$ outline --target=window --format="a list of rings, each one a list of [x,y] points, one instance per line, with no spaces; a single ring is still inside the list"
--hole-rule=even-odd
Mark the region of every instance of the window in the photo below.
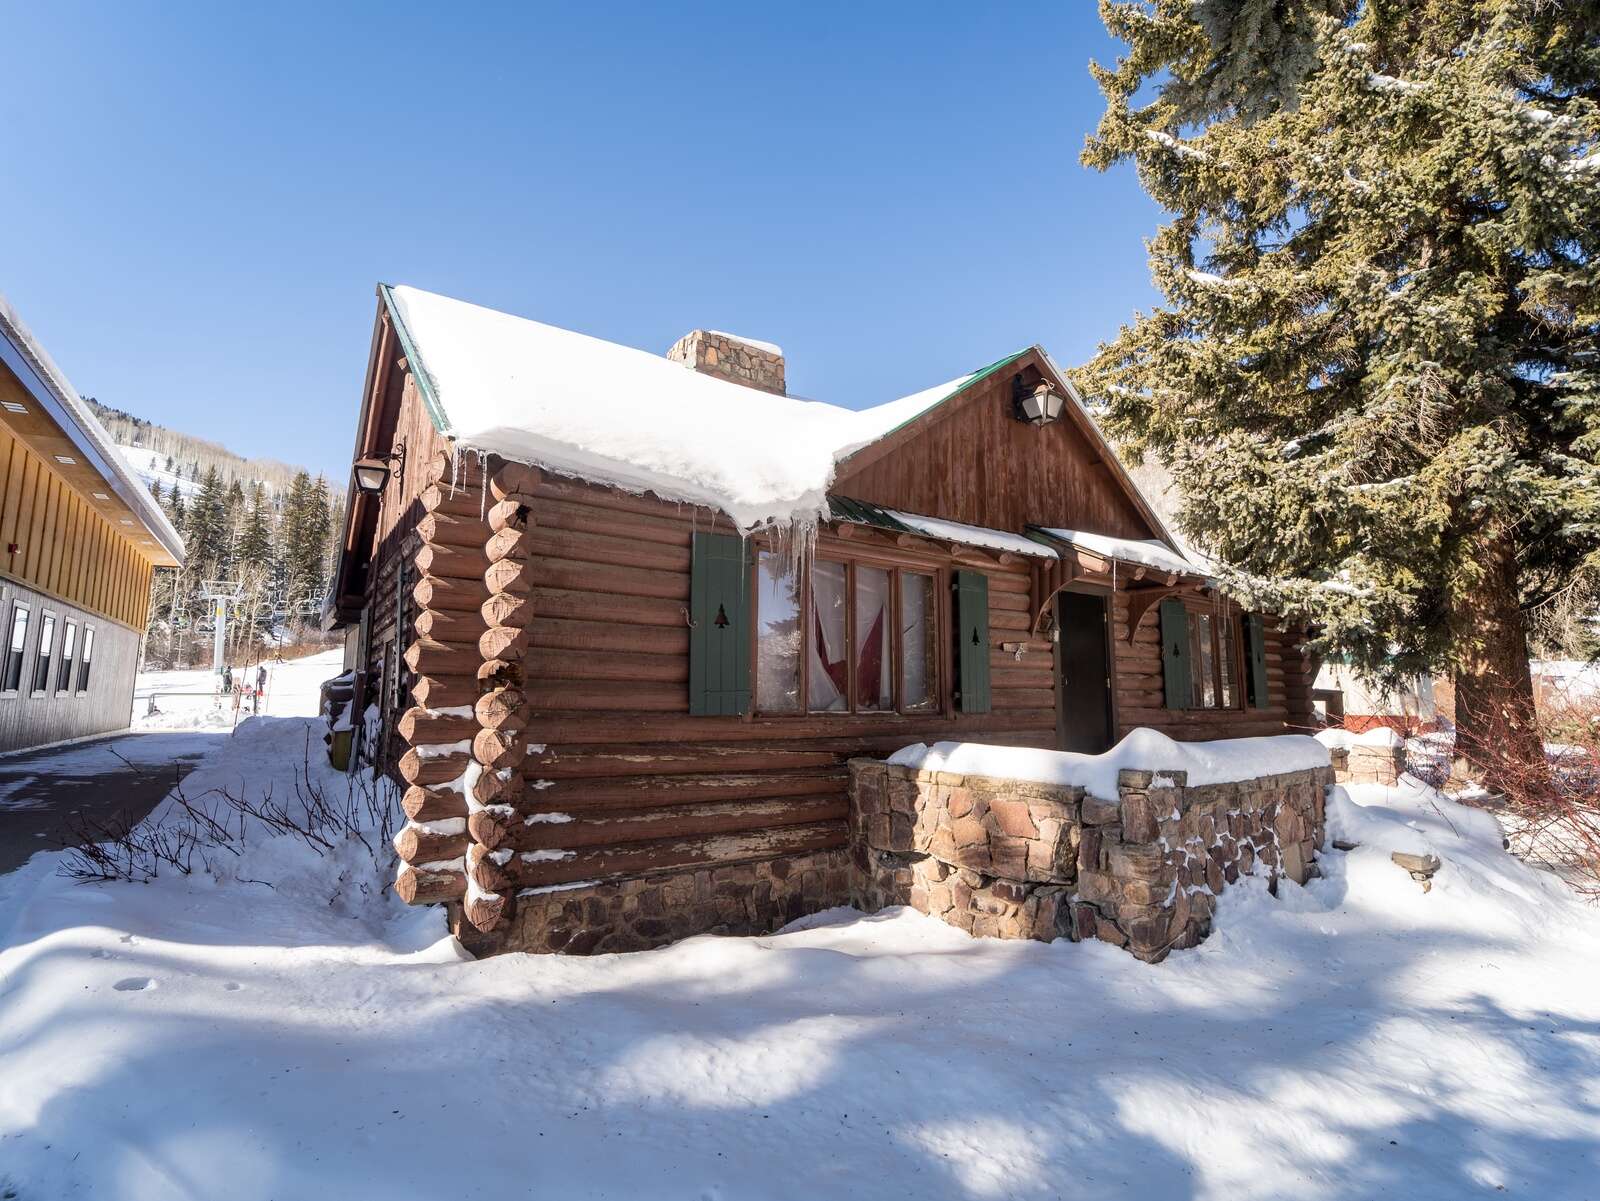
[[[32,682],[32,690],[36,693],[46,691],[50,681],[50,669],[56,623],[56,616],[47,612],[42,615],[36,658]]]
[[[25,605],[18,603],[13,605],[10,633],[7,648],[3,682],[3,691],[15,692],[20,688],[29,619],[29,608]]]
[[[807,570],[799,571],[786,553],[762,550],[756,558],[756,709],[764,713],[878,713],[933,710],[938,707],[940,643],[935,575],[864,563],[815,558]]]
[[[92,626],[86,626],[83,635],[82,653],[78,676],[77,689],[80,693],[86,691],[90,680],[95,631]]]
[[[1200,709],[1231,709],[1239,707],[1236,627],[1239,618],[1220,610],[1191,608],[1186,611],[1190,649],[1190,707]]]
[[[77,630],[77,625],[70,621],[65,624],[63,637],[61,665],[57,680],[57,692],[70,692],[74,674]]]

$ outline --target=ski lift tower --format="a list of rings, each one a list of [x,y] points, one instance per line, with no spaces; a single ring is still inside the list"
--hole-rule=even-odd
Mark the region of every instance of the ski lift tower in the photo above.
[[[226,627],[228,604],[238,602],[242,593],[242,584],[237,581],[215,580],[203,580],[200,595],[212,604],[214,635],[213,672],[220,672],[224,664]]]

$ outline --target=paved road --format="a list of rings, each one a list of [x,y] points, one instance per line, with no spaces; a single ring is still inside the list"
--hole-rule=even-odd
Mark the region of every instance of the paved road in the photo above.
[[[71,840],[74,821],[104,822],[122,815],[135,822],[147,815],[172,787],[227,736],[223,733],[151,733],[117,735],[73,746],[26,753],[0,758],[0,874],[15,870],[37,851],[56,849]]]

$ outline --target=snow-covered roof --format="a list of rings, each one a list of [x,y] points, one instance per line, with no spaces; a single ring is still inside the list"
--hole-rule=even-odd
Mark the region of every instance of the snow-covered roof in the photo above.
[[[1070,529],[1040,527],[1041,531],[1051,537],[1099,555],[1163,571],[1189,574],[1206,573],[1204,565],[1184,556],[1158,540],[1135,540]]]
[[[182,539],[110,436],[4,295],[0,293],[0,343],[7,343],[20,354],[20,362],[7,363],[16,369],[25,386],[35,390],[26,377],[34,375],[47,394],[38,397],[52,419],[82,451],[84,459],[99,474],[174,559],[181,563],[185,554]]]
[[[932,538],[991,549],[1044,558],[1059,558],[1058,553],[1051,547],[1022,535],[989,528],[886,509],[890,517],[911,529]]]
[[[665,357],[406,286],[386,288],[407,355],[416,367],[446,432],[459,445],[602,483],[720,509],[746,530],[773,523],[817,521],[827,516],[827,491],[839,462],[926,411],[1001,364],[996,364],[873,408],[858,410],[764,392],[689,369]]]

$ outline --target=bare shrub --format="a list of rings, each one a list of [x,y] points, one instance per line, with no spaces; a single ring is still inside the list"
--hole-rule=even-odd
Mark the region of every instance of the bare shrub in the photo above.
[[[320,745],[313,745],[309,723],[302,762],[293,765],[290,794],[281,796],[271,783],[254,796],[245,785],[218,787],[190,796],[180,780],[169,795],[172,803],[147,820],[132,823],[124,814],[105,820],[74,818],[59,872],[81,882],[149,882],[164,874],[218,874],[229,857],[240,861],[251,840],[290,835],[322,857],[347,846],[359,846],[372,863],[378,880],[392,879],[395,807],[389,782],[362,771],[339,777],[340,784],[329,788],[319,777],[311,756],[323,754]]]

